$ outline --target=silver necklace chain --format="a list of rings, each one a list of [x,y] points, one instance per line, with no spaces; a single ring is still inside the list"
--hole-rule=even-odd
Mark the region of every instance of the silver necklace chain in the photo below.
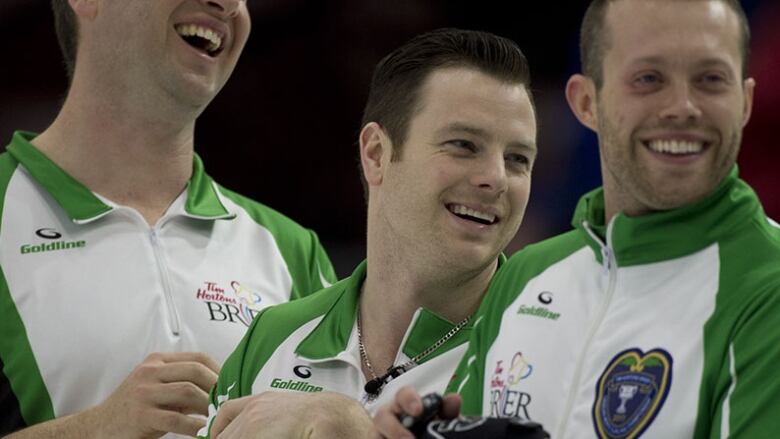
[[[439,339],[427,348],[399,367],[405,372],[417,365],[419,361],[423,359],[432,353],[460,331],[469,321],[472,316],[468,316],[453,327]],[[358,345],[361,359],[371,375],[372,379],[378,379],[368,357],[363,341],[362,333],[361,313],[359,304],[357,312],[357,327]],[[391,365],[388,369],[388,372],[395,368]]]

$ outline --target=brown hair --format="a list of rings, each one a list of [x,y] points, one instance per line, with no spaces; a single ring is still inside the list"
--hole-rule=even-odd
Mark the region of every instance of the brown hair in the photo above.
[[[410,120],[419,108],[419,97],[422,84],[435,69],[446,67],[470,67],[503,81],[525,85],[530,99],[530,70],[527,60],[517,45],[509,39],[486,32],[445,28],[432,31],[415,37],[383,58],[376,67],[372,79],[367,103],[365,107],[361,127],[372,121],[381,125],[386,131],[394,146],[393,161],[399,158],[400,149],[406,139]]]

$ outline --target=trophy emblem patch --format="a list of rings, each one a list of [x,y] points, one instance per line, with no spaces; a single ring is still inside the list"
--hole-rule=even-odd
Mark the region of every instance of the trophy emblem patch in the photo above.
[[[639,348],[632,348],[619,353],[611,360],[597,382],[595,399],[592,410],[592,416],[597,436],[602,439],[636,439],[647,429],[663,406],[672,382],[672,356],[663,349],[654,349],[644,354]]]

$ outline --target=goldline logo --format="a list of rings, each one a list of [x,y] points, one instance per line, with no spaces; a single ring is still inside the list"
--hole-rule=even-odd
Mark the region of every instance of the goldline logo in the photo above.
[[[297,376],[304,379],[310,378],[312,375],[311,369],[307,366],[303,365],[298,365],[293,368],[293,371],[295,374]]]
[[[304,381],[289,380],[285,380],[280,378],[274,378],[271,383],[272,388],[288,390],[292,390],[311,393],[319,392],[323,391],[323,387],[312,385]]]
[[[53,251],[76,249],[86,247],[86,241],[82,240],[77,241],[56,241],[44,244],[23,244],[20,248],[20,253],[24,254],[49,252]],[[61,238],[62,234],[51,228],[42,228],[35,231],[36,235],[41,238],[51,240],[57,240]]]
[[[538,300],[543,304],[547,305],[551,304],[553,300],[553,296],[552,292],[546,291],[542,291],[538,296]]]
[[[560,317],[560,313],[555,313],[544,307],[529,306],[525,305],[521,305],[518,310],[516,314],[533,316],[547,319],[552,320],[556,320]]]
[[[46,239],[58,239],[62,237],[60,233],[53,229],[45,228],[40,229],[36,230],[35,234],[40,237]]]

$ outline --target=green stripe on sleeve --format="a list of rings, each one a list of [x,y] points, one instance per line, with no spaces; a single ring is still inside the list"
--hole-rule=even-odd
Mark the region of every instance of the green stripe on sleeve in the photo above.
[[[0,355],[3,365],[3,373],[7,378],[11,389],[19,402],[22,417],[27,425],[43,422],[54,418],[53,406],[48,392],[44,383],[27,336],[26,330],[9,290],[3,269],[0,266],[0,335]],[[8,184],[17,168],[18,163],[9,153],[0,155],[0,217],[1,221]]]

